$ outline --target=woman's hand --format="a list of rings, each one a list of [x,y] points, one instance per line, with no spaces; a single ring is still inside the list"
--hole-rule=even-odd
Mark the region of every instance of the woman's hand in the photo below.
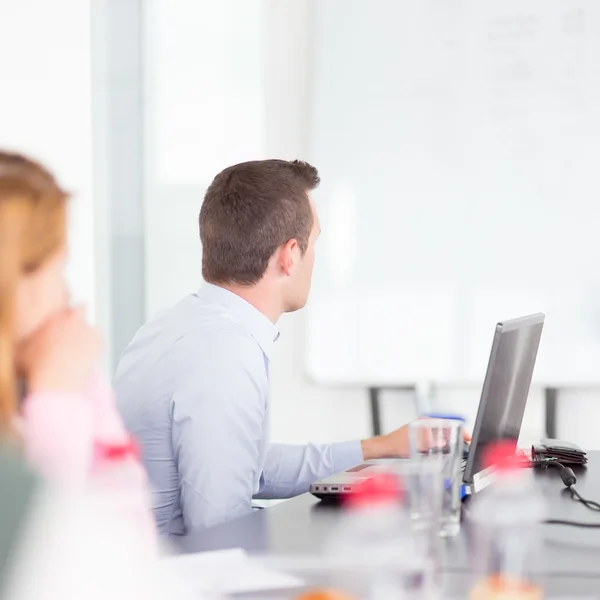
[[[102,348],[99,333],[85,321],[82,308],[68,308],[56,314],[52,317],[17,349],[17,365],[19,372],[27,379],[28,393],[47,391],[64,391],[80,393],[84,391],[94,369]]]

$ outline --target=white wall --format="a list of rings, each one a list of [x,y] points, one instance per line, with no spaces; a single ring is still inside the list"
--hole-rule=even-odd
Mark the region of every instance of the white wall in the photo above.
[[[94,232],[92,194],[92,123],[90,2],[85,0],[20,0],[16,2],[3,2],[0,12],[0,148],[24,152],[41,161],[54,171],[62,185],[73,194],[69,232],[71,252],[68,269],[74,300],[85,303],[91,320],[95,319]]]
[[[201,281],[201,250],[198,238],[198,214],[203,193],[214,175],[229,164],[265,155],[264,130],[264,101],[262,51],[263,0],[221,0],[217,2],[199,2],[195,0],[148,0],[144,5],[143,20],[145,59],[145,214],[146,240],[146,301],[148,315],[198,287]]]
[[[147,15],[147,145],[147,302],[150,314],[195,288],[200,283],[200,256],[196,220],[202,196],[211,177],[221,168],[238,160],[275,156],[283,158],[306,158],[308,150],[310,102],[313,54],[310,0],[225,0],[221,3],[206,3],[193,0],[150,0]],[[281,334],[271,371],[272,397],[272,439],[289,442],[330,441],[366,436],[370,427],[367,390],[324,388],[309,384],[304,377],[303,354],[305,315],[301,312],[283,317],[280,323]],[[559,435],[590,448],[600,448],[600,436],[596,436],[596,419],[600,420],[599,392],[595,391],[564,392],[559,399]],[[409,394],[389,393],[383,398],[384,429],[394,428],[414,417],[412,399]],[[446,389],[438,392],[436,406],[462,412],[472,420],[477,406],[479,389]],[[525,439],[538,439],[544,431],[541,391],[535,390],[531,395],[523,432]],[[203,28],[210,13],[215,27],[211,34]]]

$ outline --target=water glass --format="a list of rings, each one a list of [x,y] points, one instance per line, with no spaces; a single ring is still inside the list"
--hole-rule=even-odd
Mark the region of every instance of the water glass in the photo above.
[[[411,517],[417,527],[432,527],[440,536],[449,537],[457,535],[460,528],[462,473],[462,420],[454,419],[431,418],[418,420],[411,423],[409,429],[411,464],[411,473],[409,477],[409,500]]]

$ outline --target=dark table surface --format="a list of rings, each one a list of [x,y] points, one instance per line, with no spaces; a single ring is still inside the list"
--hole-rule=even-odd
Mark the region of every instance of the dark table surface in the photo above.
[[[195,552],[238,547],[254,554],[289,555],[305,555],[317,553],[337,523],[341,513],[337,507],[320,502],[307,494],[246,516],[180,539],[177,548],[183,552]],[[600,529],[591,529],[546,525],[544,531],[543,573],[556,581],[552,586],[553,596],[570,593],[574,595],[592,594],[600,596]],[[600,523],[600,513],[591,511],[572,499],[569,491],[565,489],[556,468],[546,471],[536,470],[535,477],[547,500],[550,518]],[[460,534],[454,539],[444,540],[443,567],[451,588],[463,589],[461,575],[471,572],[469,554],[471,532],[467,522],[463,522]],[[589,465],[575,470],[578,479],[577,489],[586,498],[600,501],[600,451],[589,454]]]

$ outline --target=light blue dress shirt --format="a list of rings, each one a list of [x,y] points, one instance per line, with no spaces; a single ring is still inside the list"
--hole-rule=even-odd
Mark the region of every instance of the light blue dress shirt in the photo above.
[[[220,287],[205,283],[198,293],[187,297],[142,327],[122,355],[113,384],[126,426],[141,441],[144,461],[154,492],[154,512],[159,532],[166,535],[181,535],[252,512],[252,498],[285,498],[306,492],[312,482],[358,464],[363,460],[360,441],[326,445],[300,446],[268,443],[269,361],[278,332],[274,324],[244,299]]]

